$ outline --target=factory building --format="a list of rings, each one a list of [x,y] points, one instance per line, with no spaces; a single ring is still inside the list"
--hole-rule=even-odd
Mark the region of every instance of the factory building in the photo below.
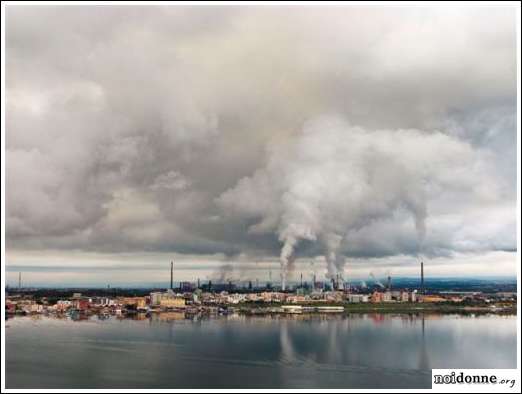
[[[348,294],[347,297],[347,301],[350,303],[365,303],[369,302],[369,296],[365,294]]]

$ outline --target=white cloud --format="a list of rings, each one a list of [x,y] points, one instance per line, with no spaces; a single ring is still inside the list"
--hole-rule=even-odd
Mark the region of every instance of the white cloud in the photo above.
[[[121,253],[155,249],[170,253],[245,255],[275,258],[288,235],[308,239],[325,236],[325,240],[298,242],[298,255],[322,255],[325,243],[336,249],[337,237],[326,234],[342,234],[339,253],[369,256],[417,253],[410,210],[422,226],[423,208],[427,207],[426,254],[441,255],[516,249],[514,238],[516,155],[516,60],[515,7],[291,7],[144,7],[122,6],[35,7],[7,6],[6,72],[7,210],[7,248],[20,251],[59,249]],[[358,132],[301,133],[314,120],[333,113],[361,128]],[[374,168],[374,182],[365,181]],[[131,193],[125,198],[118,195],[123,189]]]

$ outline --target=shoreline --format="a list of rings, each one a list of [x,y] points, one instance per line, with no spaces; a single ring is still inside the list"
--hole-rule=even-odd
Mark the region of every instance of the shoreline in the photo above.
[[[405,314],[426,313],[449,314],[478,314],[517,315],[517,309],[516,304],[510,305],[493,306],[487,305],[465,305],[426,303],[403,304],[379,303],[374,304],[370,303],[366,304],[328,304],[323,306],[332,307],[345,307],[340,311],[320,311],[305,308],[317,308],[317,305],[291,305],[294,307],[304,307],[303,310],[284,311],[280,306],[266,306],[262,307],[242,306],[239,307],[239,313],[251,315],[282,314],[343,314],[366,313],[384,313]]]
[[[229,315],[234,315],[258,317],[290,316],[333,316],[346,317],[352,315],[370,314],[383,315],[387,314],[394,315],[483,315],[516,316],[517,312],[516,304],[505,306],[485,306],[425,304],[395,304],[383,303],[381,304],[347,304],[343,305],[337,304],[319,305],[284,305],[286,309],[281,305],[259,306],[243,305],[217,309],[216,307],[190,308],[176,308],[159,311],[124,311],[120,313],[109,313],[97,311],[84,312],[74,311],[66,313],[6,313],[6,320],[18,317],[33,317],[42,316],[61,319],[63,318],[84,319],[97,316],[106,318],[111,316],[126,319],[135,319],[139,317],[150,317],[156,315],[166,315],[174,313],[187,318],[196,316],[207,317],[223,317]]]

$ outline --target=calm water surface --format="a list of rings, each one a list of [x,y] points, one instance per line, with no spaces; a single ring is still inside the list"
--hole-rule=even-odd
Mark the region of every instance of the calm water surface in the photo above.
[[[163,314],[140,320],[109,318],[102,321],[96,317],[81,321],[41,317],[16,317],[6,321],[6,384],[8,388],[424,388],[431,387],[431,368],[516,368],[516,316],[490,316],[428,315],[424,316],[400,315],[301,316],[257,317],[232,316],[199,320],[185,320],[182,314]]]

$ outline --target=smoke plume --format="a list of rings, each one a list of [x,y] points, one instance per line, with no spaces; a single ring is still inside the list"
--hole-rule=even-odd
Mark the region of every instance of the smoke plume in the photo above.
[[[297,249],[303,240],[315,242],[327,261],[327,277],[332,278],[343,274],[346,248],[345,240],[354,232],[397,215],[410,215],[420,246],[427,235],[428,200],[431,193],[442,188],[449,190],[466,188],[466,183],[456,175],[465,166],[474,162],[474,153],[469,145],[439,132],[428,132],[417,130],[367,130],[334,116],[319,118],[306,124],[299,134],[285,144],[279,144],[271,149],[266,167],[257,171],[253,176],[240,180],[235,187],[225,192],[218,200],[221,207],[257,222],[249,228],[251,233],[276,232],[282,245],[280,256],[282,282],[284,286],[296,256]]]
[[[372,273],[374,272],[370,272],[370,274],[369,274],[374,283],[380,287],[381,288],[385,288],[385,287],[380,280],[376,278],[376,276]]]
[[[231,264],[224,264],[219,266],[217,270],[213,273],[212,278],[212,280],[216,283],[224,283],[233,280],[234,268]]]

